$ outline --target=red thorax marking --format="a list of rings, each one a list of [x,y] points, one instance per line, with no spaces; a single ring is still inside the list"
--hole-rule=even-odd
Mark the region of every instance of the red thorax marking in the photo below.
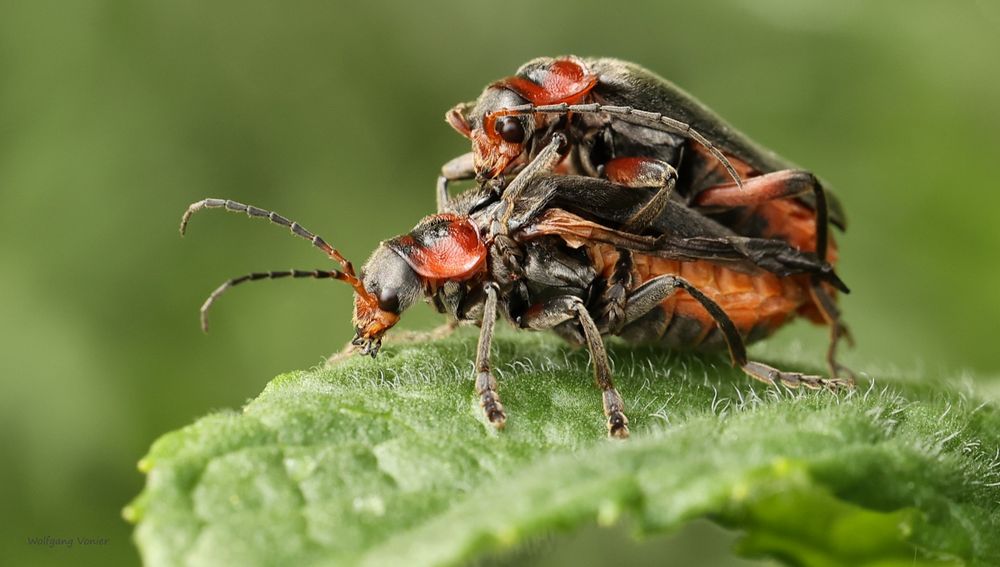
[[[486,247],[479,234],[478,228],[466,217],[446,213],[425,217],[411,233],[389,241],[388,245],[405,260],[422,278],[430,280],[465,280],[477,274],[485,265],[487,252]]]
[[[496,84],[510,89],[535,105],[542,105],[563,103],[574,104],[580,102],[597,83],[598,77],[589,70],[583,62],[575,58],[556,59],[547,69],[540,69],[536,75],[527,77],[514,76],[500,81]]]

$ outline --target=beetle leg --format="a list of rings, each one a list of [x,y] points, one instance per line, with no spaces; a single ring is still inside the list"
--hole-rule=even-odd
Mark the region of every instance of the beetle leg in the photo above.
[[[851,347],[855,344],[849,330],[842,320],[840,312],[830,295],[814,278],[810,288],[810,293],[819,311],[830,327],[830,340],[826,356],[827,364],[832,376],[837,377],[843,375],[852,386],[856,380],[856,375],[853,370],[837,362],[837,347],[841,339],[845,339]]]
[[[677,172],[669,163],[651,158],[617,158],[602,166],[602,178],[568,175],[552,175],[551,171],[561,157],[558,153],[561,134],[524,169],[518,174],[505,191],[503,198],[507,204],[501,220],[510,232],[537,215],[552,200],[563,199],[585,209],[598,211],[603,215],[609,215],[622,224],[622,231],[641,233],[659,219],[670,202],[670,197],[677,180]],[[648,199],[645,192],[637,196],[635,189],[656,189]]]
[[[797,388],[801,385],[813,390],[824,389],[831,391],[853,388],[854,383],[852,379],[832,378],[826,378],[794,372],[783,371],[759,362],[749,361],[741,366],[742,370],[750,376],[772,386],[779,382],[783,385],[790,388]]]
[[[437,180],[436,189],[437,213],[447,212],[450,199],[448,188],[449,182],[456,181],[474,179],[476,175],[473,163],[473,153],[469,152],[452,159],[444,164],[441,169],[441,172]]]
[[[480,398],[480,405],[490,423],[497,429],[503,428],[506,420],[506,414],[497,392],[498,385],[490,367],[490,353],[496,319],[497,305],[497,287],[491,283],[485,286],[486,299],[482,319],[481,329],[478,343],[475,368],[476,372],[475,389]]]
[[[608,436],[616,438],[627,438],[629,434],[628,419],[624,413],[624,402],[615,388],[606,350],[599,330],[581,299],[574,296],[560,296],[548,300],[529,309],[519,322],[524,327],[539,330],[549,329],[571,320],[576,319],[583,331],[583,337],[589,349],[594,369],[595,382],[602,391],[603,410],[607,418]]]
[[[828,223],[829,213],[825,190],[813,174],[802,170],[782,170],[744,179],[742,188],[733,183],[706,188],[694,198],[694,205],[700,207],[729,207],[758,205],[770,201],[798,197],[812,193],[815,199],[814,208],[816,214],[815,243],[815,251],[818,257],[825,259],[828,245]]]
[[[500,225],[492,229],[502,234],[509,234],[517,223],[511,223],[517,212],[522,212],[526,209],[535,209],[535,199],[523,199],[540,185],[535,182],[541,177],[551,172],[563,157],[560,153],[561,148],[565,147],[567,140],[564,134],[556,133],[549,144],[529,163],[523,168],[504,190],[502,197],[503,206],[499,212],[497,221]]]
[[[599,277],[594,280],[590,290],[590,296],[588,302],[591,312],[595,314],[595,322],[602,333],[617,334],[626,323],[625,306],[628,300],[628,290],[632,288],[633,277],[632,272],[633,265],[632,254],[628,249],[617,249],[618,257],[611,272],[608,277]]]
[[[721,150],[696,130],[689,124],[658,112],[647,111],[627,106],[604,105],[598,103],[576,104],[561,103],[545,105],[535,105],[531,103],[504,109],[496,114],[525,114],[548,113],[564,114],[570,112],[582,114],[605,114],[615,116],[621,116],[624,121],[634,121],[653,126],[691,138],[703,147],[722,164],[738,186],[742,183],[742,179],[733,165]]]
[[[726,341],[734,366],[741,366],[747,363],[746,346],[734,323],[718,304],[685,279],[674,275],[666,274],[654,278],[644,283],[633,291],[625,306],[625,324],[633,322],[660,305],[660,303],[669,297],[679,289],[684,290],[702,305],[719,327]]]
[[[632,322],[655,308],[678,289],[683,289],[703,306],[720,328],[726,341],[733,364],[741,369],[751,377],[771,385],[779,382],[787,387],[796,388],[802,384],[811,389],[824,389],[833,390],[853,387],[853,381],[839,378],[826,378],[794,372],[782,371],[762,363],[748,360],[744,341],[732,320],[718,304],[684,279],[673,275],[663,275],[652,279],[635,290],[626,305],[626,322]]]
[[[814,175],[803,170],[784,170],[746,179],[742,189],[732,184],[711,187],[698,194],[694,201],[696,206],[752,206],[774,200],[798,197],[813,193],[816,215],[815,242],[814,247],[817,257],[826,259],[828,246],[828,225],[829,213],[826,193]],[[831,297],[823,288],[814,273],[810,287],[813,302],[832,330],[827,355],[827,362],[832,376],[846,375],[845,381],[853,385],[855,378],[853,371],[837,362],[836,351],[840,339],[844,338],[853,343],[848,330],[841,318],[839,310]]]
[[[649,200],[622,225],[623,231],[642,233],[653,220],[660,215],[667,203],[677,180],[677,171],[668,163],[657,159],[645,157],[624,157],[611,160],[602,166],[603,176],[613,183],[630,188],[652,188],[657,190]]]

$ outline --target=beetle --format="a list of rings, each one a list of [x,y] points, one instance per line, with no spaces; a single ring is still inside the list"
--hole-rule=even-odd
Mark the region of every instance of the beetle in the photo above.
[[[437,185],[438,211],[449,210],[449,182],[475,178],[481,183],[489,182],[496,193],[503,190],[503,180],[531,162],[556,132],[565,135],[570,146],[558,168],[561,173],[603,179],[620,187],[656,190],[649,202],[622,225],[623,230],[639,231],[655,218],[669,200],[677,200],[745,236],[780,239],[831,262],[836,259],[836,246],[828,234],[828,223],[846,229],[846,219],[839,201],[811,174],[751,140],[679,87],[637,64],[610,58],[540,57],[521,66],[514,75],[489,84],[476,101],[458,104],[446,113],[446,122],[472,142],[472,151],[444,164]],[[827,358],[832,373],[851,372],[836,361],[835,350],[839,338],[850,338],[828,286],[814,285],[811,293],[817,296],[817,315],[831,325],[831,340]]]
[[[331,279],[345,282],[354,289],[354,341],[361,354],[377,355],[386,331],[398,322],[401,314],[422,297],[456,320],[480,325],[475,364],[475,389],[488,422],[501,429],[508,419],[490,363],[491,343],[498,314],[524,330],[552,330],[569,341],[588,346],[596,383],[601,389],[608,436],[624,438],[630,433],[622,399],[615,388],[602,336],[618,335],[632,342],[650,342],[697,350],[727,348],[733,364],[764,383],[832,389],[851,386],[850,380],[783,371],[747,358],[745,343],[766,337],[813,303],[808,283],[814,278],[841,288],[842,284],[830,265],[779,240],[770,240],[766,250],[752,246],[753,238],[743,237],[683,206],[667,207],[677,224],[697,223],[699,237],[641,235],[608,226],[632,215],[644,202],[633,199],[633,205],[604,209],[598,205],[609,197],[605,188],[560,185],[565,177],[551,174],[567,141],[559,134],[509,185],[501,198],[482,206],[479,191],[471,190],[454,198],[453,211],[424,217],[409,233],[381,242],[358,274],[344,256],[319,236],[275,212],[229,200],[207,199],[191,204],[182,216],[180,230],[183,235],[193,214],[204,209],[223,209],[270,221],[309,241],[341,266],[339,270],[291,270],[253,273],[229,280],[212,292],[201,308],[202,326],[207,330],[207,313],[216,300],[229,289],[244,282],[285,277]],[[636,192],[626,189],[620,196],[623,203]],[[607,218],[591,220],[597,210]],[[762,250],[756,257],[747,250]]]

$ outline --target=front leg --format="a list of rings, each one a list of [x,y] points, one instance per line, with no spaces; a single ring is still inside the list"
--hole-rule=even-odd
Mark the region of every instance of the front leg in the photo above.
[[[476,391],[480,398],[480,404],[488,420],[495,428],[500,429],[504,427],[506,420],[506,414],[497,392],[498,384],[491,370],[490,361],[490,353],[496,319],[497,303],[497,288],[495,284],[490,283],[485,286],[486,299],[482,317],[481,329],[477,349],[475,368],[476,374],[475,385]]]
[[[548,176],[563,157],[560,152],[567,144],[566,136],[558,132],[552,140],[532,161],[528,163],[504,189],[501,198],[501,205],[491,222],[490,231],[492,235],[509,235],[526,220],[531,218],[548,203],[552,196],[552,187],[538,183],[539,179]]]
[[[605,346],[598,328],[580,298],[573,296],[560,296],[534,306],[519,320],[521,326],[537,330],[550,329],[575,318],[582,329],[584,338],[590,352],[594,371],[595,382],[602,391],[603,407],[607,420],[608,437],[625,439],[629,436],[628,419],[624,413],[624,402],[615,388]]]
[[[437,213],[448,212],[450,200],[448,189],[449,182],[456,181],[474,179],[476,175],[474,167],[473,154],[470,152],[454,158],[443,165],[436,184],[437,208]]]
[[[552,140],[511,182],[505,190],[502,197],[504,204],[497,218],[498,230],[509,234],[533,219],[551,203],[560,201],[585,210],[591,210],[603,215],[611,215],[611,220],[621,225],[621,230],[640,234],[653,226],[668,206],[677,178],[677,171],[666,162],[652,158],[616,158],[601,167],[602,179],[571,175],[554,175],[552,171],[562,158],[561,152],[566,138],[558,133]],[[653,189],[652,195],[642,189]]]

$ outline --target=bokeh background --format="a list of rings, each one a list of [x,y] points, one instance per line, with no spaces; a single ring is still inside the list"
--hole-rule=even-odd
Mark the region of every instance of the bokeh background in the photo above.
[[[275,229],[218,211],[196,218],[186,239],[177,237],[177,220],[188,203],[207,196],[227,197],[278,210],[317,231],[359,264],[380,240],[405,231],[433,208],[433,183],[440,164],[469,148],[442,120],[445,111],[538,54],[608,55],[636,61],[681,84],[753,137],[827,179],[847,207],[851,229],[841,237],[842,275],[855,291],[842,304],[859,344],[846,360],[867,373],[976,380],[988,396],[1000,392],[998,351],[1000,163],[1000,5],[992,2],[764,0],[741,2],[317,2],[89,1],[0,2],[0,405],[3,565],[133,564],[139,561],[119,512],[144,482],[134,465],[154,438],[214,409],[240,406],[278,372],[315,365],[350,338],[350,292],[338,283],[287,281],[243,287],[220,302],[208,337],[197,329],[197,309],[206,294],[226,278],[255,270],[323,267],[321,254]],[[762,349],[819,362],[825,333],[800,324]],[[108,546],[69,550],[29,546],[27,537],[110,537]],[[403,319],[409,328],[427,328],[440,321],[423,306]]]

